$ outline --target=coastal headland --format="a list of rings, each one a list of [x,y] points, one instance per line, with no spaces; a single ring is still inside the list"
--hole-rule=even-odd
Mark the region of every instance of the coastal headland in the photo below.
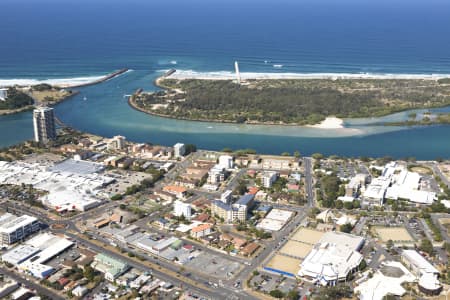
[[[383,116],[402,111],[417,109],[428,109],[450,105],[450,78],[446,76],[428,75],[391,75],[343,74],[300,74],[278,73],[271,74],[261,73],[241,73],[242,81],[238,84],[229,73],[202,73],[170,70],[155,80],[155,84],[163,91],[135,93],[129,100],[130,106],[144,112],[163,117],[197,121],[277,125],[298,125],[324,129],[338,129],[344,127],[344,118],[366,118]],[[450,118],[442,117],[430,120],[442,123]],[[415,119],[410,125],[421,125],[422,119]],[[409,125],[404,123],[391,125]]]

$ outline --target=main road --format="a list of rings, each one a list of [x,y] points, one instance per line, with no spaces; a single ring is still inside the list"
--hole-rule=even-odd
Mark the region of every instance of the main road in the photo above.
[[[25,286],[35,290],[39,295],[44,295],[50,298],[51,299],[60,300],[64,300],[65,298],[49,289],[39,284],[34,282],[33,279],[29,279],[26,275],[19,275],[3,267],[0,267],[0,273],[4,275],[6,275],[11,278]]]
[[[312,162],[312,158],[308,157],[304,157],[304,166],[305,184],[306,194],[308,202],[308,206],[310,207],[314,207],[315,206],[314,195],[313,188],[314,190],[313,183],[313,177]]]

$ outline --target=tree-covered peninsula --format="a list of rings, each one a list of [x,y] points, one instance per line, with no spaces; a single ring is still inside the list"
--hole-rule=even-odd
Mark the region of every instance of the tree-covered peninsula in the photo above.
[[[173,79],[165,78],[157,80],[157,84],[164,90],[153,93],[142,93],[133,96],[130,102],[135,108],[157,115],[174,118],[207,121],[246,123],[297,124],[302,125],[318,123],[331,115],[343,118],[366,117],[375,117],[389,114],[400,111],[418,108],[429,108],[450,105],[450,83],[446,80],[406,79],[282,79],[248,80],[243,84],[238,84],[230,80]]]

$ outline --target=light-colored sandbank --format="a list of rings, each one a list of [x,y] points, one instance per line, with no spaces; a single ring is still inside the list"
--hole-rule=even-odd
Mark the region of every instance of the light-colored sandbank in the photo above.
[[[102,79],[105,76],[91,76],[87,77],[66,78],[52,79],[0,79],[0,87],[19,86],[23,86],[21,87],[36,85],[45,83],[53,86],[57,86],[65,88],[69,88],[69,87],[82,85]]]
[[[122,69],[115,72],[100,76],[89,76],[83,77],[65,78],[43,79],[0,79],[0,87],[8,87],[15,86],[26,87],[34,85],[43,84],[43,83],[62,88],[69,88],[80,87],[94,84],[101,83],[125,73],[132,71],[128,69]]]
[[[305,126],[307,127],[321,129],[340,129],[344,128],[344,122],[342,119],[334,117],[328,117],[320,123],[318,124],[310,125]]]
[[[257,79],[411,79],[432,80],[436,80],[444,78],[450,78],[450,74],[387,74],[365,73],[267,73],[245,72],[241,72],[240,75],[242,80]],[[167,78],[176,79],[192,79],[215,80],[232,80],[237,78],[234,72],[226,71],[204,72],[199,72],[191,70],[177,70]],[[169,70],[159,70],[165,72]]]

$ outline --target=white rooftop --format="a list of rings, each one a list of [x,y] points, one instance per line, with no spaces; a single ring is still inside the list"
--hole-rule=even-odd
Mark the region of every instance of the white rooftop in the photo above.
[[[285,210],[277,209],[272,209],[266,216],[266,217],[259,222],[256,227],[265,230],[273,231],[277,231],[281,229],[291,217],[293,213],[293,212]]]
[[[384,296],[390,294],[398,296],[404,295],[406,291],[401,284],[404,282],[413,282],[415,278],[401,263],[392,261],[390,262],[385,262],[384,265],[391,267],[399,268],[404,274],[400,277],[391,277],[383,275],[379,270],[373,276],[373,277],[355,287],[354,292],[360,292],[359,299],[364,300],[382,300]]]
[[[419,279],[418,284],[428,290],[436,290],[440,288],[441,286],[441,284],[438,278],[437,274],[427,273],[425,274],[423,274]]]
[[[292,211],[283,210],[274,208],[275,209],[272,209],[266,217],[268,219],[278,220],[281,221],[286,221],[290,219],[293,213]]]
[[[16,265],[32,256],[40,251],[40,249],[35,247],[32,245],[23,244],[18,246],[17,246],[12,249],[4,254],[2,256],[2,260],[11,264]]]
[[[438,274],[439,272],[436,268],[421,255],[415,250],[403,250],[402,252],[402,256],[406,259],[418,269],[419,269],[421,274],[431,273],[432,274]]]
[[[19,217],[9,213],[6,213],[0,216],[0,232],[5,233],[9,233],[7,234],[14,232],[18,229],[30,224],[33,222],[37,221],[37,218],[31,216],[25,215],[23,215]]]
[[[101,188],[115,179],[95,173],[94,170],[100,170],[100,167],[96,164],[67,160],[49,168],[46,166],[35,163],[17,162],[0,162],[0,184],[13,184],[17,185],[24,184],[30,184],[39,189],[48,191],[49,193],[41,199],[46,204],[56,208],[65,205],[73,205],[75,209],[82,210],[96,203],[100,203]]]
[[[327,232],[314,247],[301,264],[299,274],[301,276],[306,276],[313,279],[313,281],[318,281],[325,285],[329,281],[340,280],[345,279],[348,273],[354,268],[358,267],[363,258],[361,254],[357,252],[361,247],[364,242],[364,238],[348,234],[333,232]]]
[[[30,258],[30,260],[36,263],[44,263],[65,250],[72,246],[74,243],[64,238],[59,237],[49,233],[45,233],[37,236],[27,241],[26,244],[34,246],[42,250],[37,254]]]

